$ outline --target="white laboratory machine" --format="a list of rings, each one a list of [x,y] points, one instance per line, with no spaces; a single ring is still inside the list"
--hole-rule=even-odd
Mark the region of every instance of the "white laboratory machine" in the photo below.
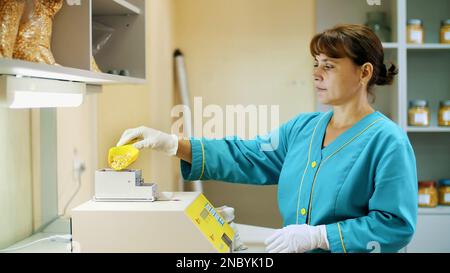
[[[108,169],[97,170],[95,174],[95,195],[94,197],[95,201],[106,201],[104,202],[114,201],[118,202],[123,201],[142,202],[153,201],[156,199],[157,191],[157,185],[154,183],[144,183],[141,170],[132,170],[116,171]]]

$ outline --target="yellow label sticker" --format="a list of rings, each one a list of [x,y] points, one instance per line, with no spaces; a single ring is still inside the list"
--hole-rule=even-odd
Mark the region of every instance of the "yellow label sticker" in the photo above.
[[[185,211],[186,214],[216,249],[219,253],[227,253],[231,252],[234,238],[234,232],[230,226],[225,221],[206,198],[203,194],[200,194]]]

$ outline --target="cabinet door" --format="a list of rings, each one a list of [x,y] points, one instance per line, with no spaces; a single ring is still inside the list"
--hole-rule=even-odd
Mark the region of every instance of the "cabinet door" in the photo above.
[[[438,253],[450,253],[450,233],[448,227],[450,227],[450,215],[419,215],[418,219],[416,232],[412,241],[407,247],[406,251],[409,253],[427,253],[431,252]]]

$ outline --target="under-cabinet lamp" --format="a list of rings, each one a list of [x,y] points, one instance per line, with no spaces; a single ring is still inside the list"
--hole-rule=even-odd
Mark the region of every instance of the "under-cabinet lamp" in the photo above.
[[[84,83],[45,79],[4,75],[0,75],[0,100],[2,104],[10,108],[15,109],[42,108],[71,107],[77,107],[82,104],[84,96],[86,93],[86,84]]]

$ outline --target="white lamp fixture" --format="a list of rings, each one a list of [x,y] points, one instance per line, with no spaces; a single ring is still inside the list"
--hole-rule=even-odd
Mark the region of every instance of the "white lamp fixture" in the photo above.
[[[86,84],[84,83],[54,80],[50,80],[38,78],[19,77],[15,76],[2,75],[0,78],[0,94],[1,102],[8,107],[15,109],[38,108],[72,107],[77,107],[82,104],[84,96],[86,93]]]

